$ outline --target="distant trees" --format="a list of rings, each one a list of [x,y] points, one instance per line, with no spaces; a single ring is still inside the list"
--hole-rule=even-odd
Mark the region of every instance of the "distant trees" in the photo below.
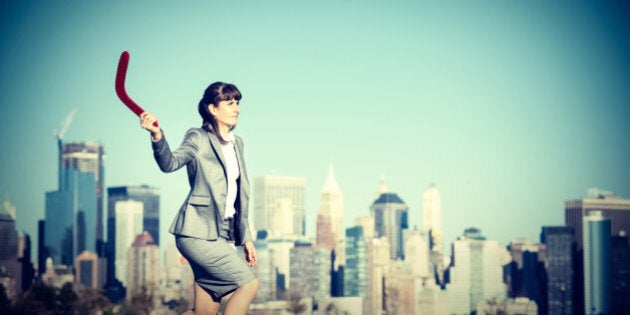
[[[303,296],[302,294],[298,292],[293,290],[290,290],[286,292],[287,304],[286,310],[290,312],[295,315],[297,315],[303,313],[307,308],[308,307],[306,303],[302,302]]]
[[[80,314],[90,315],[101,314],[112,314],[113,306],[102,293],[102,291],[96,289],[88,288],[80,289],[76,293],[72,283],[67,283],[58,289],[47,285],[41,282],[35,282],[30,290],[24,293],[13,303],[6,298],[6,292],[4,288],[0,289],[0,313],[5,314],[22,314],[27,315],[32,314],[36,315],[43,314],[67,315]],[[2,297],[4,294],[6,302]]]

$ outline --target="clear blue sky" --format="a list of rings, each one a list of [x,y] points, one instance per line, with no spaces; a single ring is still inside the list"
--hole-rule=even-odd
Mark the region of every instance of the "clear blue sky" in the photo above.
[[[348,226],[356,216],[368,214],[382,174],[390,187],[409,205],[411,224],[420,226],[421,192],[434,182],[442,195],[444,229],[449,243],[467,227],[478,226],[487,237],[505,244],[517,237],[529,237],[537,241],[541,226],[564,224],[564,200],[582,198],[589,187],[599,187],[630,198],[630,19],[628,4],[572,1],[450,1],[431,4],[415,1],[187,1],[183,3],[140,1],[7,1],[0,3],[0,63],[2,67],[0,89],[0,134],[1,162],[0,189],[17,208],[17,227],[37,239],[37,220],[44,217],[44,192],[56,189],[57,153],[53,132],[72,109],[78,110],[64,141],[100,141],[107,153],[105,177],[106,187],[146,183],[162,189],[161,232],[170,243],[166,230],[188,190],[185,171],[163,175],[153,161],[148,134],[138,126],[138,119],[120,103],[114,92],[115,68],[121,52],[127,49],[131,55],[127,84],[128,93],[140,104],[157,115],[171,145],[177,146],[188,128],[201,125],[195,107],[206,85],[217,80],[235,83],[244,94],[240,123],[236,130],[244,139],[250,180],[269,173],[307,178],[307,233],[313,236],[320,192],[331,162],[345,201],[344,221]]]

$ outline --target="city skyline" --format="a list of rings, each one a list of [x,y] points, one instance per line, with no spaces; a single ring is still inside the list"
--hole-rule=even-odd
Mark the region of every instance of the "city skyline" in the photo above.
[[[613,191],[623,198],[630,198],[630,149],[627,143],[630,113],[630,73],[627,7],[623,4],[535,3],[398,4],[324,3],[238,4],[194,3],[187,6],[116,2],[105,4],[70,2],[62,4],[3,3],[0,33],[2,74],[0,126],[2,154],[0,190],[15,205],[17,229],[37,237],[37,220],[44,219],[44,194],[57,188],[57,143],[52,133],[74,108],[78,111],[64,138],[64,143],[90,141],[102,143],[106,154],[104,188],[144,183],[160,189],[160,231],[167,246],[174,241],[165,232],[187,192],[186,173],[162,174],[154,163],[147,134],[114,94],[114,71],[121,52],[127,49],[131,55],[126,88],[132,98],[157,116],[172,147],[179,144],[186,129],[200,125],[195,107],[205,86],[215,80],[233,82],[243,91],[242,114],[236,133],[243,137],[250,180],[270,174],[306,178],[306,231],[313,237],[320,191],[331,163],[344,198],[344,227],[350,227],[356,217],[368,214],[377,192],[380,177],[384,174],[388,185],[409,207],[409,227],[421,226],[421,195],[432,182],[441,193],[444,242],[449,245],[467,227],[476,227],[505,247],[514,238],[527,237],[537,241],[541,226],[563,225],[564,201],[583,198],[591,186]]]

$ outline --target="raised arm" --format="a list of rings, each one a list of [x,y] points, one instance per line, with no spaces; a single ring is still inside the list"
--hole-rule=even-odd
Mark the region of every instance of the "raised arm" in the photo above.
[[[195,160],[198,151],[199,131],[195,129],[188,130],[181,145],[175,150],[171,151],[170,147],[161,129],[155,126],[154,122],[157,122],[157,117],[147,111],[140,116],[141,122],[141,127],[147,130],[151,133],[152,145],[155,159],[160,169],[164,172],[172,172]]]

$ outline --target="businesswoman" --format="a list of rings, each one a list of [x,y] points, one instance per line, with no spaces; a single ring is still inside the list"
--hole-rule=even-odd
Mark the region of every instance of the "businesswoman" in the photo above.
[[[231,132],[237,123],[240,111],[239,104],[241,93],[234,84],[216,82],[207,87],[197,109],[203,121],[202,128],[192,128],[187,131],[181,145],[175,150],[171,150],[161,129],[152,125],[158,118],[147,111],[141,115],[141,127],[150,132],[155,160],[163,172],[172,172],[186,166],[190,187],[190,191],[168,231],[175,235],[177,248],[191,265],[195,280],[195,293],[194,308],[184,314],[217,314],[221,298],[233,292],[225,306],[224,315],[245,314],[258,289],[259,283],[250,267],[256,266],[257,257],[249,227],[248,218],[249,185],[243,155],[243,140]],[[240,258],[231,243],[243,247],[245,259]]]

